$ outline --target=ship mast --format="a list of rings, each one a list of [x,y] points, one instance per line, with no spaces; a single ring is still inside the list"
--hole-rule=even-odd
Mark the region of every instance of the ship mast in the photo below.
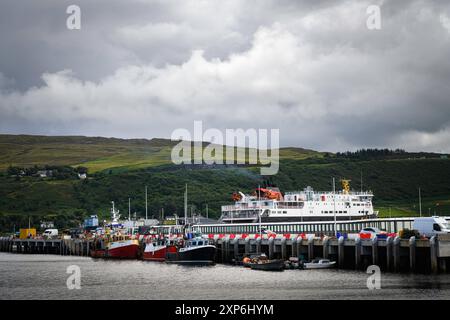
[[[185,228],[187,224],[187,209],[188,211],[187,206],[187,183],[185,186],[184,203],[184,208],[185,224]]]
[[[258,200],[259,208],[258,212],[259,222],[259,233],[260,237],[262,237],[261,224],[261,200],[260,189],[260,185],[258,185]]]

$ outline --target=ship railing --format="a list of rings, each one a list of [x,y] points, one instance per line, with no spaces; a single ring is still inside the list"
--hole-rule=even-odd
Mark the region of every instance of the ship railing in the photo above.
[[[373,192],[371,191],[362,191],[364,192],[358,191],[351,191],[348,193],[343,192],[345,191],[339,190],[341,191],[336,191],[336,195],[350,195],[373,196]],[[285,195],[297,195],[302,194],[300,195],[305,195],[309,192],[307,191],[288,191],[290,192],[285,192]],[[319,191],[313,190],[315,191],[310,191],[311,193],[323,195],[331,195],[335,194],[331,191]]]
[[[234,211],[250,209],[272,209],[273,207],[274,206],[260,205],[244,205],[240,204],[238,205],[225,205],[221,207],[222,211]]]
[[[251,213],[245,212],[247,213],[235,212],[227,212],[222,214],[221,219],[247,218],[254,218],[258,217],[258,214],[256,213]]]

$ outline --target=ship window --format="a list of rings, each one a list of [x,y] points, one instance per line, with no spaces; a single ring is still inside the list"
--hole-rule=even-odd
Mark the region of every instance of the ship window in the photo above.
[[[283,211],[283,214],[287,214],[287,211]]]
[[[203,245],[203,243],[204,242],[200,241],[198,243],[199,246]]]

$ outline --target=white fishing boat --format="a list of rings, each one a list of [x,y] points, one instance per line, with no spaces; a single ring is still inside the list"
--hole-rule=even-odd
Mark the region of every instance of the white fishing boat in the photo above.
[[[336,263],[335,261],[331,261],[328,259],[316,259],[311,262],[307,263],[304,263],[304,269],[324,269],[331,268],[335,267]]]

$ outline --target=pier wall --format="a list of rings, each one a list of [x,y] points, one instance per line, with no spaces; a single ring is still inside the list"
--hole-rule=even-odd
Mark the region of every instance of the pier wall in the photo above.
[[[412,272],[429,273],[448,272],[450,256],[450,236],[434,237],[430,239],[404,239],[389,237],[385,239],[362,239],[358,237],[353,239],[346,239],[342,236],[338,238],[326,236],[321,237],[293,235],[279,235],[275,237],[264,235],[262,237],[257,234],[249,235],[232,235],[214,234],[211,239],[217,247],[216,262],[221,263],[231,263],[240,262],[245,255],[264,253],[270,258],[288,259],[292,257],[309,260],[320,257],[328,258],[337,262],[338,268],[347,269],[365,270],[369,265],[378,265],[381,270],[392,272]],[[92,240],[66,239],[45,240],[0,238],[0,251],[21,254],[44,254],[89,256]]]

